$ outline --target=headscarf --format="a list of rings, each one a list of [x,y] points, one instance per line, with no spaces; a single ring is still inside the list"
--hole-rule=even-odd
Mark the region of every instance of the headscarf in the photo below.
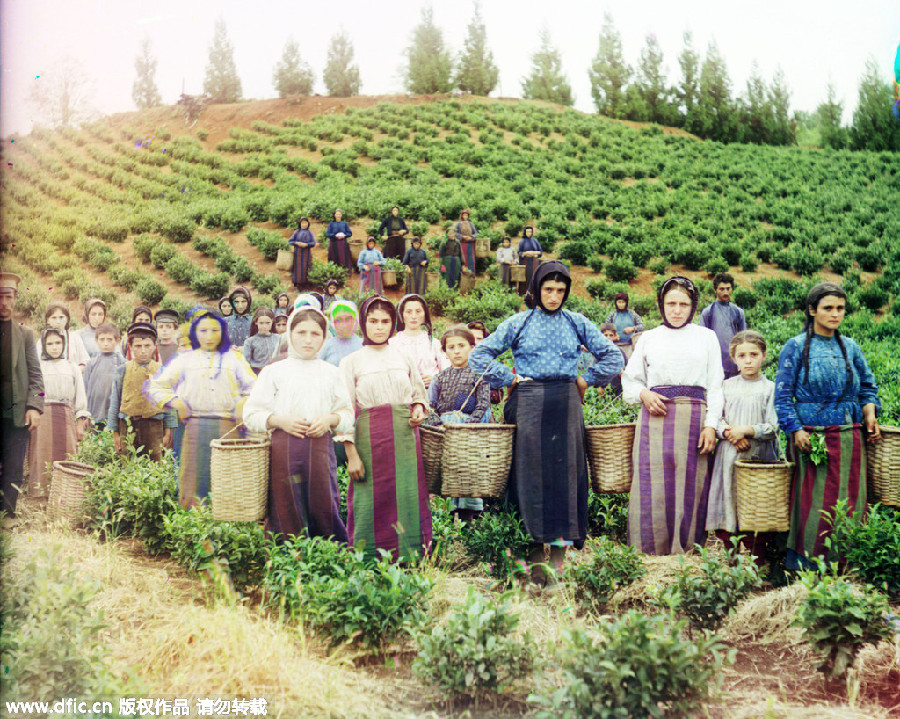
[[[397,306],[397,313],[396,324],[398,332],[405,330],[405,324],[403,320],[403,311],[407,302],[412,300],[416,300],[420,302],[424,309],[425,320],[423,325],[429,335],[431,335],[432,329],[432,325],[430,311],[424,298],[418,294],[407,294],[402,297]]]
[[[66,317],[66,322],[64,327],[65,331],[69,329],[70,319],[70,313],[67,306],[62,301],[52,301],[45,307],[45,325],[50,315],[54,314],[57,310],[61,311]]]
[[[344,215],[343,211],[339,208],[336,208],[333,213],[332,217],[333,221],[338,221],[336,218],[336,214],[341,211],[342,216],[342,220],[340,221],[344,221],[343,219]]]
[[[102,306],[104,313],[104,319],[108,313],[106,303],[102,300],[98,298],[92,298],[84,301],[84,311],[82,321],[85,325],[89,325],[88,316],[90,311],[94,306],[98,305]]]
[[[422,244],[422,238],[418,236],[415,236],[411,238],[411,246],[414,246],[417,242],[421,248]]]
[[[290,300],[289,296],[287,292],[282,292],[275,296],[275,307],[272,309],[282,309],[286,312],[290,310]],[[281,297],[284,297],[288,299],[288,308],[279,308],[278,303]]]
[[[151,309],[146,305],[141,304],[134,308],[132,318],[132,323],[136,322],[136,317],[140,314],[146,314],[150,317],[152,322],[153,314]]]
[[[466,208],[467,209],[462,209],[460,213],[459,221],[470,221],[471,215],[470,210]],[[463,215],[468,215],[469,219],[465,220],[463,220]]]
[[[373,295],[365,300],[361,305],[359,309],[359,320],[364,346],[371,345],[380,346],[369,339],[366,329],[366,320],[369,312],[373,310],[381,310],[386,311],[391,318],[392,322],[392,329],[391,336],[393,336],[393,329],[397,323],[397,310],[391,302],[385,297],[381,295]],[[390,337],[385,342],[380,344],[387,344]]]
[[[691,323],[697,308],[699,300],[699,293],[693,282],[688,278],[681,276],[673,276],[665,281],[660,287],[657,293],[657,303],[662,319],[662,324],[671,329],[679,329],[688,325]],[[664,306],[664,298],[668,291],[676,287],[686,291],[690,297],[691,305],[691,310],[685,322],[678,327],[671,325],[665,317]]]
[[[368,249],[372,249],[369,247],[370,243],[374,246],[377,246],[377,242],[375,238],[371,236],[367,238],[366,243],[366,248]]]
[[[221,313],[222,308],[222,304],[227,301],[231,304],[230,296],[226,295],[219,299],[217,306]],[[184,319],[188,320],[190,318],[190,314]],[[234,312],[233,305],[232,306],[232,313]],[[224,312],[223,315],[224,317]]]
[[[67,340],[65,330],[61,330],[53,327],[46,327],[41,334],[41,353],[40,360],[51,361],[55,359],[62,359],[66,358]],[[63,341],[63,351],[59,358],[52,358],[47,354],[45,346],[45,340],[49,334],[55,334]]]
[[[321,312],[323,308],[323,304],[321,296],[317,293],[302,293],[295,298],[293,308],[295,310],[304,307],[311,307],[320,311]]]
[[[629,309],[628,308],[629,302],[629,297],[627,293],[622,292],[615,295],[614,299],[614,307],[618,312],[618,308],[615,304],[620,299],[625,301],[625,310]]]
[[[233,309],[233,313],[237,316],[245,316],[249,314],[251,310],[251,293],[244,286],[238,286],[229,294],[228,298],[232,305]],[[247,306],[244,313],[238,313],[234,301],[235,296],[240,295],[245,297],[247,302]]]
[[[301,230],[305,229],[309,229],[310,223],[310,221],[308,217],[301,217],[298,223],[298,229]],[[304,222],[306,223],[306,227],[302,227]]]
[[[563,307],[570,293],[571,287],[571,277],[568,267],[557,261],[542,263],[535,271],[532,277],[531,284],[525,298],[526,305],[531,308],[538,307],[547,314],[553,315],[559,312]],[[550,311],[543,305],[541,297],[541,287],[543,283],[551,279],[553,275],[560,275],[559,280],[566,285],[562,303],[556,310]]]
[[[814,334],[815,321],[809,310],[810,305],[816,308],[824,297],[831,295],[846,299],[847,295],[845,290],[841,286],[829,281],[824,281],[813,286],[808,293],[804,306],[805,325],[804,326],[805,340],[801,358],[801,369],[805,369],[805,377],[807,384],[809,380],[809,356],[811,341]],[[836,328],[834,336],[844,359],[846,370],[846,378],[844,387],[839,401],[843,399],[852,384],[852,371],[844,343],[838,330]]]
[[[327,320],[322,312],[317,308],[310,306],[303,306],[294,309],[288,319],[288,326],[284,336],[287,337],[287,356],[294,359],[303,360],[299,353],[296,349],[293,344],[292,330],[296,321],[297,316],[302,312],[310,312],[314,313],[322,318],[327,329]],[[325,330],[323,330],[323,344],[325,337]]]
[[[542,252],[542,249],[537,239],[533,236],[534,228],[530,225],[523,228],[523,236],[518,245],[517,252],[535,251]],[[529,229],[533,230],[531,237],[526,236],[525,231]]]
[[[196,330],[197,326],[202,319],[209,318],[213,319],[219,323],[221,330],[221,343],[215,352],[222,354],[230,350],[231,344],[228,333],[228,329],[225,320],[221,315],[206,308],[201,308],[191,315],[188,335],[193,349],[199,349],[199,340],[197,339]]]
[[[336,289],[340,289],[340,283],[333,278],[331,278],[326,282],[325,286],[326,294],[329,287],[335,287]]]
[[[336,299],[328,310],[327,317],[334,333],[334,319],[337,314],[351,314],[354,318],[356,323],[354,327],[354,334],[359,328],[359,311],[355,303],[351,301],[342,299]]]

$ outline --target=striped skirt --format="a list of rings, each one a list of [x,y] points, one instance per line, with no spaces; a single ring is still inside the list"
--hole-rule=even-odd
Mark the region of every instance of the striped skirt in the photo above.
[[[393,258],[403,259],[406,249],[406,242],[403,235],[390,235],[384,244],[383,253],[384,259]]]
[[[406,276],[406,283],[405,290],[406,294],[418,294],[423,295],[426,291],[426,267],[419,265],[410,267],[410,271]]]
[[[271,437],[270,479],[268,497],[267,529],[273,533],[285,535],[301,535],[305,532],[310,536],[332,537],[339,542],[348,543],[348,534],[339,510],[340,496],[336,480],[336,461],[333,441],[330,434],[317,438],[297,438],[281,430],[275,430]]]
[[[204,417],[190,417],[185,421],[178,453],[178,493],[180,505],[189,508],[198,505],[201,500],[209,496],[210,486],[210,477],[211,441],[220,438],[236,426],[235,420]]]
[[[632,455],[633,476],[628,509],[628,542],[646,554],[663,555],[682,553],[704,541],[709,487],[708,455],[701,455],[697,447],[705,419],[706,405],[705,400],[683,397],[665,400],[666,416],[653,416],[642,406],[637,425]]]
[[[28,495],[34,497],[45,497],[49,493],[53,462],[67,459],[68,455],[75,453],[77,449],[74,412],[71,406],[63,402],[46,402],[41,420],[36,430],[31,433],[28,456],[29,460],[30,474],[28,485]]]
[[[808,559],[825,554],[823,541],[830,533],[830,524],[822,515],[823,510],[828,515],[840,499],[847,500],[849,510],[860,519],[865,515],[867,498],[866,475],[866,448],[860,424],[823,427],[805,427],[806,431],[824,432],[827,460],[817,466],[811,461],[808,453],[796,451],[792,443],[788,441],[788,458],[795,463],[791,491],[791,511],[787,564],[789,570],[809,565]]]
[[[520,283],[520,294],[524,294],[529,289],[533,275],[536,270],[541,264],[541,257],[522,257],[519,262],[525,266],[525,279],[524,283]]]
[[[511,285],[510,276],[511,265],[503,263],[505,264],[497,264],[497,281],[505,285]]]
[[[432,527],[428,490],[425,482],[418,429],[409,427],[410,409],[404,405],[381,405],[358,412],[355,432],[355,444],[365,470],[364,479],[351,481],[348,496],[348,531],[354,545],[363,550],[367,558],[377,558],[379,549],[389,550],[397,560],[411,560],[417,553],[420,557],[431,545]]]
[[[584,445],[585,432],[582,405],[576,386],[573,382],[563,380],[546,382],[532,381],[517,384],[504,408],[505,421],[516,426],[513,460],[507,498],[516,507],[532,540],[539,543],[553,543],[561,539],[571,541],[579,549],[583,546],[587,529],[588,476]]]
[[[382,268],[378,265],[373,265],[370,270],[360,270],[359,289],[360,294],[368,290],[376,294],[381,294],[383,290],[382,283]]]
[[[459,256],[446,256],[441,258],[441,263],[443,267],[442,272],[445,281],[448,287],[452,289],[457,287],[461,271],[461,262]]]
[[[294,260],[292,272],[292,284],[298,288],[307,283],[308,272],[311,264],[312,256],[311,248],[294,245]]]
[[[475,271],[475,240],[470,241],[460,241],[463,258],[465,265],[474,275]]]
[[[329,261],[346,268],[352,272],[355,266],[347,239],[342,239],[330,238],[327,255]]]

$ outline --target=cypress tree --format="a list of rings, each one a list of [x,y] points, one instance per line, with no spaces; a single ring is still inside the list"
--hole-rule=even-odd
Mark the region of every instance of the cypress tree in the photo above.
[[[145,36],[142,41],[140,53],[135,59],[135,69],[137,76],[133,84],[132,97],[139,110],[157,106],[163,102],[155,81],[155,75],[158,61],[152,56],[149,37]]]
[[[574,102],[571,87],[562,72],[560,53],[552,46],[549,32],[546,28],[542,28],[540,35],[541,48],[532,55],[532,71],[522,82],[523,96],[527,99],[543,100],[563,105],[571,106]]]
[[[589,70],[593,100],[598,113],[617,118],[624,118],[626,113],[625,102],[626,86],[632,74],[631,70],[624,60],[621,38],[609,13],[605,13],[603,26],[600,34],[598,51]]]
[[[216,21],[213,39],[209,49],[209,61],[206,68],[206,74],[204,82],[204,90],[210,97],[211,102],[218,103],[231,103],[236,102],[242,98],[242,86],[236,70],[233,54],[233,48],[228,38],[225,20],[221,18]]]
[[[273,85],[281,98],[291,95],[308,95],[312,93],[314,79],[312,71],[308,64],[301,58],[298,43],[292,38],[288,38],[281,58],[275,67],[273,74]]]
[[[479,5],[476,3],[473,17],[469,25],[463,51],[459,61],[455,82],[459,90],[479,96],[488,96],[496,87],[499,75],[498,70],[493,60],[492,54],[487,47],[486,30],[481,18]]]
[[[338,97],[347,97],[359,94],[361,84],[358,67],[353,62],[354,53],[352,43],[346,32],[343,31],[332,37],[329,47],[323,77],[329,96]]]
[[[405,84],[407,91],[417,94],[447,93],[451,89],[452,57],[450,51],[445,47],[442,32],[433,22],[433,9],[429,6],[422,9],[422,20],[413,30],[411,45],[406,50],[408,61]]]

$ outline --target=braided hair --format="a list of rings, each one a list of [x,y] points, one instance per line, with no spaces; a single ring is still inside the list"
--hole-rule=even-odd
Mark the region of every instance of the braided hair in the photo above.
[[[815,320],[810,312],[810,308],[816,309],[823,298],[827,296],[834,296],[844,299],[848,296],[841,286],[831,282],[822,282],[812,287],[807,296],[804,309],[805,319],[804,331],[805,339],[801,360],[801,370],[805,372],[805,382],[809,383],[809,356],[811,343],[814,333]],[[842,401],[851,387],[853,379],[853,373],[844,342],[840,334],[839,330],[835,329],[834,336],[845,362],[846,374],[845,384],[838,402]]]

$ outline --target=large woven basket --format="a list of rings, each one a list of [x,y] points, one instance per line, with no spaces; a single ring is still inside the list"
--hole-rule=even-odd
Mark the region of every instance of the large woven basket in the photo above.
[[[784,532],[790,529],[790,491],[793,463],[788,462],[766,463],[739,459],[735,462],[734,473],[736,492],[738,525],[741,531],[765,532],[770,531]]]
[[[276,269],[283,271],[291,271],[293,268],[294,254],[293,250],[278,250],[276,258]]]
[[[520,282],[524,282],[526,278],[526,269],[525,265],[512,265],[510,268],[510,281],[516,283]]]
[[[397,275],[396,271],[390,270],[382,270],[382,282],[384,286],[389,287],[395,287],[397,284]]]
[[[211,441],[210,491],[213,519],[219,521],[257,521],[265,517],[268,487],[271,440],[263,438],[229,439],[220,438]]]
[[[621,493],[630,491],[632,479],[632,454],[636,424],[628,424],[587,426],[586,431],[587,456],[593,491],[600,493]]]
[[[486,238],[475,238],[475,257],[482,258],[491,256],[490,239],[485,237]]]
[[[430,494],[441,494],[441,463],[444,440],[444,427],[420,426],[419,431],[422,456],[426,482]]]
[[[95,470],[94,466],[72,461],[57,461],[53,463],[52,478],[48,501],[48,510],[51,518],[80,522],[83,518],[82,505],[85,495],[85,488]]]
[[[867,466],[868,479],[873,501],[888,505],[900,506],[900,428],[891,426],[881,426],[882,439],[868,445]]]
[[[454,497],[498,497],[505,493],[511,463],[515,425],[483,424],[452,424],[444,426],[444,443],[441,462],[442,495]]]

